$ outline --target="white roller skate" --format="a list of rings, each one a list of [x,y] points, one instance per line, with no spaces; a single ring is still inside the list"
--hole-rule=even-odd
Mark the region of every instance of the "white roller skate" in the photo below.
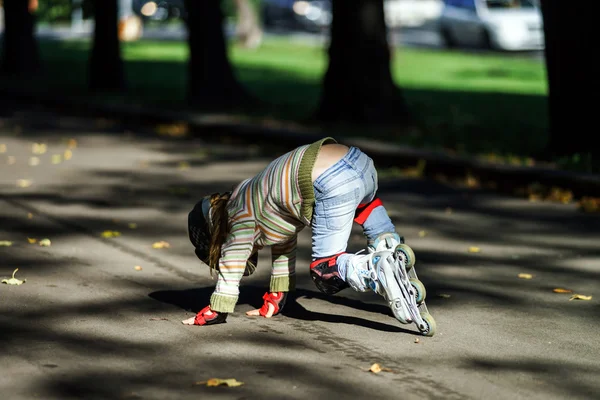
[[[406,300],[410,295],[404,286],[399,284],[396,271],[397,269],[395,256],[393,251],[379,251],[361,255],[355,255],[350,261],[347,266],[346,277],[346,282],[355,290],[361,292],[365,292],[370,289],[384,297],[393,313],[396,318],[403,324],[409,323],[413,320],[410,311],[410,306]]]
[[[406,304],[406,309],[404,314],[408,314],[408,318],[403,318],[405,322],[394,313],[397,319],[402,323],[409,323],[414,322],[417,326],[420,332],[426,336],[434,336],[436,329],[436,325],[435,321],[429,312],[425,303],[426,293],[426,289],[422,283],[418,278],[414,267],[416,259],[413,251],[410,247],[403,243],[403,239],[397,233],[387,233],[379,236],[376,240],[369,244],[369,251],[372,255],[381,252],[392,251],[394,260],[394,276],[399,285],[402,289],[401,291],[404,296],[402,304]]]

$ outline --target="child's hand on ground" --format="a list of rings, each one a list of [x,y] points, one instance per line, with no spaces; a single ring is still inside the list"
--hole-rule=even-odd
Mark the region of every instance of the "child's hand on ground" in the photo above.
[[[274,305],[269,303],[270,304],[267,304],[268,309],[265,314],[266,315],[262,315],[266,318],[272,317],[275,310],[275,306]],[[246,315],[251,316],[261,316],[260,310],[265,307],[263,304],[263,308],[262,306],[261,309],[256,309],[252,310],[246,312]]]
[[[211,310],[210,305],[199,311],[195,317],[192,317],[182,321],[183,324],[188,325],[211,325],[226,322],[227,313],[222,313]]]
[[[263,306],[259,309],[257,309],[246,312],[246,315],[251,316],[262,316],[266,318],[269,318],[280,313],[284,306],[287,296],[287,292],[267,292],[263,297],[264,302]]]

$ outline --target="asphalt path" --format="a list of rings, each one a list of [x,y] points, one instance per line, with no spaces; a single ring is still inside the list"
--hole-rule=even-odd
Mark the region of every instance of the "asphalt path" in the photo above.
[[[19,267],[16,277],[27,281],[19,286],[0,285],[0,389],[3,399],[197,399],[333,399],[592,399],[600,392],[600,319],[598,283],[600,276],[600,217],[579,212],[574,204],[535,202],[406,177],[380,181],[380,195],[397,227],[417,256],[417,271],[428,291],[427,304],[439,327],[435,337],[421,337],[413,325],[399,325],[379,296],[346,290],[334,296],[321,295],[308,277],[310,233],[306,228],[299,237],[298,288],[282,315],[269,319],[245,317],[245,311],[260,306],[269,281],[269,252],[260,253],[258,272],[242,281],[240,302],[226,324],[207,327],[185,326],[180,323],[207,304],[214,285],[206,268],[196,260],[186,232],[186,215],[200,195],[226,189],[261,170],[275,156],[260,145],[212,144],[198,138],[176,139],[102,119],[88,120],[29,110],[4,114],[0,120],[0,241],[12,241],[12,246],[0,246],[0,277],[7,278]],[[208,387],[201,383],[213,378],[234,378],[244,384],[238,387]],[[348,250],[357,251],[366,245],[356,228]],[[386,369],[378,374],[368,371],[375,362]],[[592,296],[591,300],[569,300],[573,294]],[[169,246],[158,250],[151,245],[164,240]],[[121,232],[118,237],[103,237],[104,231]],[[38,245],[43,238],[51,239],[50,247]],[[570,293],[556,293],[558,287]]]

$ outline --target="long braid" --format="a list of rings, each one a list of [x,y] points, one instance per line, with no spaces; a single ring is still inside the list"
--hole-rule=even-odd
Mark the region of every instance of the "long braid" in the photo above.
[[[217,193],[212,195],[210,201],[212,211],[210,216],[212,223],[212,228],[209,255],[209,266],[211,270],[211,278],[213,274],[213,271],[218,269],[222,246],[229,232],[230,228],[229,218],[227,210],[227,204],[231,194],[230,192],[222,194]]]

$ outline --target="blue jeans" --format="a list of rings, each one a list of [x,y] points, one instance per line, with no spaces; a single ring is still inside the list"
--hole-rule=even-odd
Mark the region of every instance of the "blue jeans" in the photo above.
[[[347,154],[339,161],[319,176],[314,183],[315,203],[311,226],[312,230],[312,259],[314,260],[333,256],[346,251],[352,228],[357,208],[374,200],[378,189],[377,172],[372,159],[355,147],[351,147]],[[383,233],[392,233],[397,232],[383,205],[374,208],[362,226],[365,235],[368,241],[372,241]],[[345,267],[348,257],[341,257],[337,260],[340,267],[340,272],[345,271]]]

